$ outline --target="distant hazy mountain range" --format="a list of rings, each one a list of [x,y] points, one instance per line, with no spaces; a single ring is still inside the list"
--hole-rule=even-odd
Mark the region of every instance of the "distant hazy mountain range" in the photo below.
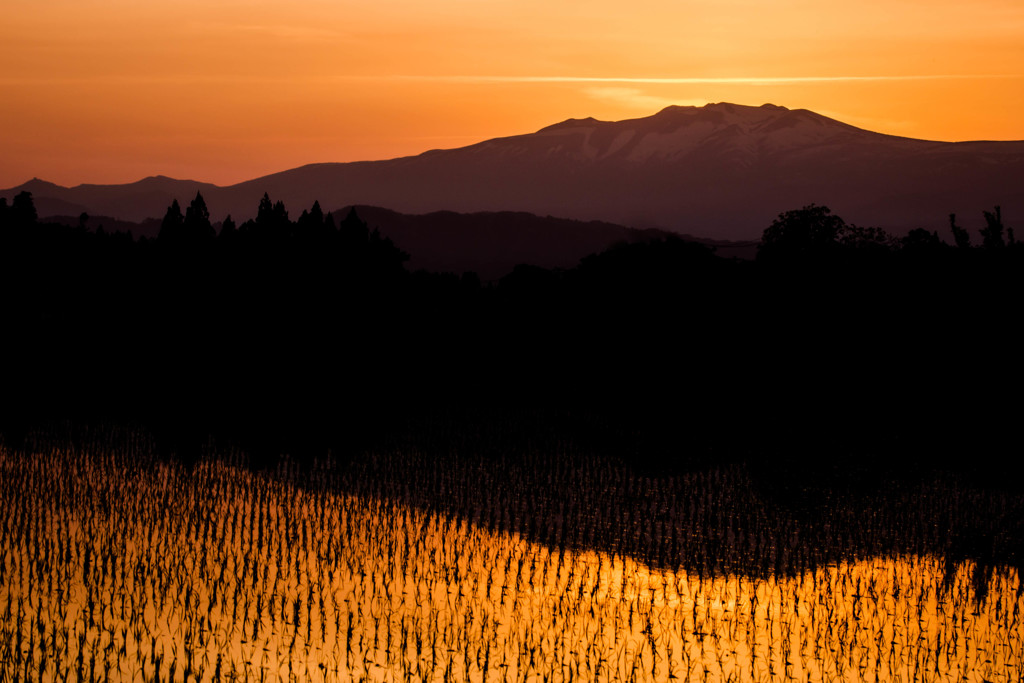
[[[474,270],[483,280],[496,280],[512,271],[516,265],[526,264],[548,268],[572,268],[584,257],[604,250],[615,244],[657,240],[671,233],[653,229],[636,229],[605,222],[543,217],[524,212],[487,212],[459,213],[443,211],[420,214],[405,214],[378,207],[358,206],[341,208],[337,213],[340,220],[354,207],[360,218],[410,255],[407,269],[457,273]],[[103,228],[107,232],[129,232],[135,236],[155,238],[159,233],[161,221],[155,218],[136,223],[92,215],[86,225],[91,229]],[[724,257],[753,258],[756,254],[756,241],[723,241],[690,237],[715,249],[717,254]],[[49,216],[48,221],[73,226],[80,224],[78,215]]]
[[[318,199],[325,211],[355,204],[380,206],[404,213],[514,211],[588,221],[606,221],[638,228],[659,228],[712,239],[756,239],[778,213],[812,203],[825,204],[849,222],[901,233],[915,227],[944,230],[950,213],[958,213],[967,227],[981,211],[1000,204],[1009,226],[1024,217],[1024,141],[931,142],[869,132],[811,112],[770,105],[754,107],[723,103],[697,107],[669,107],[650,117],[614,122],[573,118],[529,134],[500,138],[453,150],[436,150],[393,160],[309,165],[225,187],[158,176],[125,185],[80,185],[69,189],[36,179],[0,193],[8,198],[22,190],[32,191],[40,215],[78,215],[81,211],[136,222],[162,215],[173,198],[184,205],[201,190],[216,221],[230,213],[237,223],[254,215],[263,192],[285,203],[293,218]]]

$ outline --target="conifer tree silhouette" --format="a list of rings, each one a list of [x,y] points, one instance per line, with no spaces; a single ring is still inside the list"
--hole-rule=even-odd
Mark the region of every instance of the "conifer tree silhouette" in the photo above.
[[[200,243],[212,240],[215,236],[215,232],[210,221],[208,208],[200,192],[197,192],[196,196],[187,209],[183,221],[183,236],[190,242]]]
[[[296,223],[295,230],[296,236],[305,243],[310,243],[312,241],[318,241],[323,236],[324,230],[324,215],[318,201],[314,201],[313,205],[309,211],[303,210],[303,211]]]
[[[231,240],[237,233],[237,226],[229,213],[221,224],[220,236]]]
[[[180,234],[181,229],[184,223],[184,217],[177,199],[174,199],[168,208],[162,221],[160,230],[158,234],[158,240],[163,241],[172,240],[176,240]]]
[[[256,223],[260,225],[270,225],[273,221],[273,204],[269,198],[269,194],[265,192],[259,203],[257,212]]]
[[[369,232],[367,224],[359,217],[355,207],[351,207],[346,217],[339,226],[339,230],[343,236],[345,244],[365,244],[369,237]]]

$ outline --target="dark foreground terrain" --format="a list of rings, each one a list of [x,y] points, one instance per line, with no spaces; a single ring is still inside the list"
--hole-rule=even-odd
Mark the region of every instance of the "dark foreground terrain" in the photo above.
[[[1019,437],[1021,369],[1015,343],[1024,254],[996,210],[976,234],[951,221],[950,242],[923,230],[900,240],[845,224],[821,206],[790,211],[766,229],[756,261],[725,260],[708,247],[669,237],[618,245],[564,271],[522,266],[490,286],[473,274],[408,273],[404,254],[352,213],[338,219],[313,208],[294,221],[267,197],[256,220],[214,231],[199,196],[183,211],[172,205],[155,240],[37,222],[29,196],[0,206],[0,291],[5,375],[0,403],[0,614],[0,673],[17,679],[93,680],[113,676],[209,681],[295,675],[317,680],[386,676],[451,680],[524,680],[556,676],[582,680],[825,680],[851,676],[881,680],[1013,680],[1021,677],[1024,523]]]
[[[284,205],[265,197],[256,220],[214,231],[200,195],[185,209],[169,207],[156,240],[39,223],[27,193],[0,212],[0,318],[3,322],[5,363],[2,421],[11,438],[40,419],[105,420],[144,426],[183,455],[211,434],[239,441],[259,457],[314,455],[368,444],[411,420],[450,419],[467,424],[508,414],[529,415],[568,434],[582,428],[599,446],[631,453],[637,462],[670,469],[694,459],[791,461],[828,470],[838,461],[874,458],[891,468],[913,471],[938,466],[1012,486],[1018,468],[1021,368],[1015,329],[1022,299],[1024,252],[997,212],[986,212],[981,232],[952,223],[948,236],[918,230],[902,240],[846,224],[822,206],[790,211],[768,227],[756,261],[721,258],[709,247],[669,237],[625,244],[588,257],[569,270],[523,266],[488,286],[473,274],[408,273],[405,255],[353,213],[325,217],[317,205],[291,221]]]

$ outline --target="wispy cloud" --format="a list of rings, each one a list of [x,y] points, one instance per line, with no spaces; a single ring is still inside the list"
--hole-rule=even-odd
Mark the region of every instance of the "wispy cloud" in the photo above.
[[[342,35],[337,31],[329,28],[312,26],[281,24],[235,24],[219,23],[203,24],[195,23],[193,29],[205,32],[221,34],[227,32],[264,36],[279,39],[299,41],[336,39]]]
[[[80,83],[122,85],[132,84],[187,83],[217,84],[234,83],[321,83],[325,84],[353,82],[403,82],[473,84],[553,84],[606,85],[603,91],[608,96],[626,97],[631,92],[639,94],[639,89],[628,90],[628,85],[779,85],[809,83],[918,81],[990,79],[1024,79],[1024,74],[954,74],[930,75],[827,76],[747,77],[640,77],[538,76],[440,75],[366,74],[305,75],[300,73],[288,76],[256,75],[227,75],[200,73],[181,74],[109,74],[76,76],[54,75],[39,77],[22,76],[0,77],[0,86],[28,85],[42,83]],[[591,88],[586,91],[598,97],[602,91]],[[621,86],[613,91],[612,86]]]
[[[767,85],[827,82],[915,81],[930,80],[1009,79],[1024,78],[1023,74],[926,74],[922,75],[821,76],[733,77],[627,77],[559,76],[498,76],[476,75],[450,75],[428,76],[398,75],[389,78],[401,80],[436,81],[468,83],[606,83],[652,85],[685,85],[718,84]]]
[[[584,94],[596,100],[645,110],[660,109],[670,105],[678,105],[701,106],[707,104],[707,100],[696,99],[692,100],[681,100],[677,98],[661,97],[648,94],[639,88],[629,87],[601,86],[597,87],[588,87],[583,90]]]

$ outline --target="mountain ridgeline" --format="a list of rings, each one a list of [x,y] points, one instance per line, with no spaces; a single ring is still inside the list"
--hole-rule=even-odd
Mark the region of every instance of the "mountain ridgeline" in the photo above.
[[[835,458],[885,457],[886,466],[963,463],[963,454],[1002,456],[1015,437],[1022,372],[1012,341],[1021,298],[1024,251],[998,208],[983,212],[977,224],[952,216],[943,234],[919,229],[901,238],[849,224],[824,206],[810,205],[782,213],[765,228],[757,260],[722,258],[710,247],[668,235],[616,245],[560,270],[522,264],[493,284],[482,283],[475,273],[409,272],[408,256],[352,210],[337,218],[314,203],[293,220],[283,202],[263,195],[254,219],[215,230],[201,192],[183,209],[176,201],[166,208],[157,238],[144,239],[77,226],[39,222],[30,193],[0,203],[0,311],[6,332],[3,419],[8,433],[39,420],[63,417],[145,423],[185,454],[210,434],[225,435],[267,455],[336,452],[390,433],[393,425],[426,415],[456,415],[470,422],[485,415],[542,415],[544,424],[585,424],[593,447],[636,455],[636,463],[668,468],[694,459],[768,456],[821,463],[823,448]]]
[[[1024,215],[1024,141],[933,142],[873,133],[809,111],[769,105],[757,107],[720,103],[699,107],[669,107],[651,116],[623,121],[571,119],[528,134],[491,139],[469,146],[392,160],[312,164],[225,187],[158,176],[125,185],[81,185],[67,189],[38,179],[0,193],[9,199],[22,190],[32,192],[42,216],[76,216],[83,212],[137,222],[160,216],[174,198],[189,198],[202,191],[217,222],[227,215],[250,219],[264,191],[291,207],[309,207],[316,199],[328,210],[354,205],[377,205],[401,213],[515,211],[586,221],[606,221],[634,228],[657,228],[710,239],[751,240],[780,212],[812,203],[824,204],[859,225],[876,225],[900,236],[917,227],[941,231],[948,213],[965,214],[1000,204],[1009,215]]]

